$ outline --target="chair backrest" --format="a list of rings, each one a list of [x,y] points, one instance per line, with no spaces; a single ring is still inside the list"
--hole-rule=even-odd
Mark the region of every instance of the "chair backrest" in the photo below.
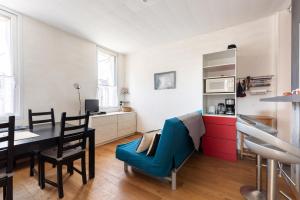
[[[0,152],[0,161],[6,168],[6,173],[12,173],[13,169],[13,161],[14,141],[14,137],[15,121],[15,117],[10,115],[8,123],[4,123],[0,124],[0,129],[7,129],[7,132],[4,132],[0,134],[0,145],[1,143]]]
[[[30,129],[32,130],[34,124],[49,123],[51,122],[53,127],[54,125],[55,127],[55,121],[54,110],[52,107],[50,112],[37,112],[33,113],[31,109],[28,110],[28,114],[29,128]],[[47,116],[50,115],[50,119],[34,120],[33,119],[34,116]]]
[[[67,117],[65,111],[63,114],[62,112],[61,123],[61,131],[58,146],[57,156],[58,158],[62,157],[65,151],[67,151],[80,147],[83,151],[86,147],[86,136],[88,129],[89,120],[90,112],[88,112],[84,115],[78,116],[71,116]],[[78,121],[79,125],[68,124],[71,121]],[[81,124],[81,120],[85,120],[83,124]]]

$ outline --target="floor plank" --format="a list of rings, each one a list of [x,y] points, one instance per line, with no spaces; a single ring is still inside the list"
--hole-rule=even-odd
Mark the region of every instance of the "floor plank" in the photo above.
[[[65,177],[64,178],[64,189],[65,195],[64,199],[73,200],[77,199],[118,200],[172,200],[211,200],[237,200],[242,199],[238,189],[243,185],[255,185],[255,161],[247,160],[233,162],[229,162],[205,156],[199,153],[195,153],[178,173],[178,187],[176,191],[172,191],[169,183],[152,178],[130,169],[129,173],[125,174],[123,170],[123,163],[115,158],[115,149],[117,144],[128,142],[140,136],[135,135],[96,148],[96,178],[88,181],[87,185],[83,186],[80,175],[75,173],[72,177],[66,174],[66,168],[64,168]],[[36,177],[28,177],[29,168],[23,168],[16,170],[14,176],[14,198],[22,200],[57,199],[57,190],[51,186],[47,185],[45,189],[41,190],[38,186]],[[55,181],[55,175],[56,171],[49,165],[47,165],[46,176]],[[75,165],[79,167],[78,161]]]

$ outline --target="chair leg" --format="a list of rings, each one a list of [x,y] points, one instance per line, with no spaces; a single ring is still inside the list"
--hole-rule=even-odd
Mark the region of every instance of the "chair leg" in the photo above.
[[[128,164],[124,162],[124,172],[127,173],[128,171]]]
[[[172,183],[172,190],[176,190],[176,184],[177,186],[176,179],[176,173],[173,169],[171,175],[171,181],[172,179],[171,183],[172,181],[171,185]]]
[[[86,155],[83,155],[81,160],[81,164],[82,178],[83,184],[86,184],[87,183],[86,170],[86,164],[85,159],[86,161],[85,156]]]
[[[41,171],[40,158],[40,154],[38,154],[38,184],[40,187],[41,183]]]
[[[34,158],[34,154],[33,152],[30,156],[30,176],[34,176],[34,165],[35,159]]]
[[[3,200],[7,199],[6,198],[6,194],[7,190],[6,186],[3,186]]]
[[[62,165],[63,164],[59,163],[57,165],[57,186],[58,190],[59,198],[63,198],[64,196],[63,188],[63,184],[62,169]]]
[[[70,172],[70,175],[73,175],[74,172],[73,167],[73,161],[69,162],[67,165],[67,170],[69,174]]]
[[[13,200],[13,177],[9,177],[7,181],[6,194],[6,200]]]
[[[45,188],[45,163],[43,159],[41,158],[39,159],[40,171],[40,179],[39,177],[40,181],[40,188],[43,189]]]

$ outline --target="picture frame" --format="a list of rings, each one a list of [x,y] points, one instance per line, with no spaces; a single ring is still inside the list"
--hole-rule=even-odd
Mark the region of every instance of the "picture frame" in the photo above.
[[[154,76],[154,89],[157,90],[172,89],[176,89],[176,71],[168,71],[170,72],[155,73]]]

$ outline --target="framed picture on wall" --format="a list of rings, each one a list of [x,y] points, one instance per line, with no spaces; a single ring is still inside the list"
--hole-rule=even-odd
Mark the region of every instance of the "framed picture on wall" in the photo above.
[[[175,89],[176,87],[176,71],[169,71],[171,72],[155,73],[154,76],[154,89],[156,90],[171,89]]]

